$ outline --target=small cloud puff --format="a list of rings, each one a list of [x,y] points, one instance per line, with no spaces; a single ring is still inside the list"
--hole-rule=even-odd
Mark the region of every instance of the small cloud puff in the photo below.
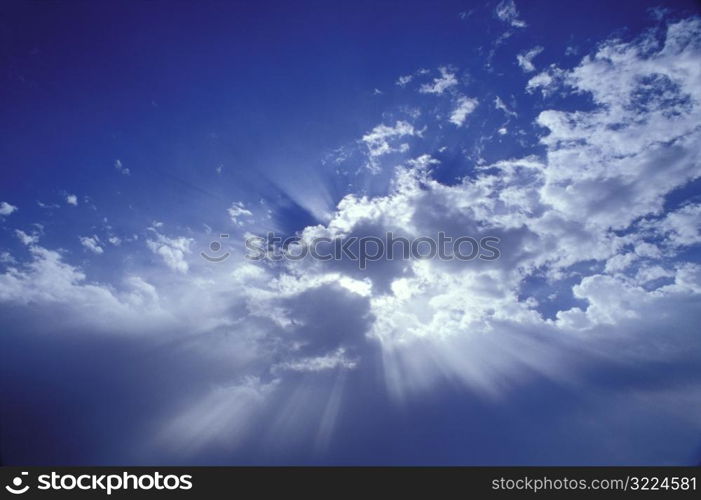
[[[4,202],[0,202],[0,216],[7,216],[13,213],[19,209],[15,206],[3,201]]]
[[[400,76],[396,82],[396,85],[402,87],[406,86],[406,85],[412,81],[413,77],[413,75],[403,75],[405,76]]]
[[[234,202],[231,206],[227,211],[233,223],[240,226],[244,224],[244,221],[238,220],[242,217],[252,217],[253,213],[249,210],[245,208],[245,205],[241,202]]]
[[[124,175],[130,175],[130,169],[124,167],[120,159],[116,159],[114,162],[114,166],[117,171]]]
[[[450,117],[450,122],[459,127],[463,125],[468,115],[474,111],[478,105],[478,99],[462,96],[458,99],[456,108],[453,111]]]
[[[97,235],[89,236],[86,237],[82,236],[79,238],[82,246],[94,253],[98,255],[102,254],[104,251],[100,245],[100,241]]]

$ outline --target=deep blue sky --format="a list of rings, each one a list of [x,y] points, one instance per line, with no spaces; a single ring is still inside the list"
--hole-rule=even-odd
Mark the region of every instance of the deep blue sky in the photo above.
[[[662,45],[669,25],[698,15],[698,2],[520,1],[512,21],[496,14],[505,2],[429,1],[283,2],[13,2],[2,2],[0,18],[0,201],[16,208],[0,216],[1,285],[7,289],[1,296],[2,463],[298,463],[391,464],[688,463],[698,461],[699,428],[683,418],[697,389],[697,344],[684,337],[699,305],[698,295],[677,299],[678,312],[655,289],[669,284],[686,285],[681,272],[699,263],[699,242],[666,243],[671,231],[650,229],[672,211],[699,203],[698,165],[691,160],[658,179],[647,170],[628,175],[572,180],[574,208],[543,187],[539,206],[527,203],[533,193],[502,198],[519,200],[528,223],[505,223],[499,206],[480,223],[464,222],[440,200],[415,202],[426,211],[412,222],[425,231],[459,227],[494,227],[515,250],[505,252],[502,284],[520,308],[530,296],[542,323],[534,337],[576,324],[554,325],[559,313],[597,303],[596,286],[577,288],[586,277],[605,276],[652,293],[637,304],[646,312],[652,299],[672,321],[653,326],[680,335],[669,341],[678,348],[691,341],[689,359],[647,357],[648,348],[615,332],[643,332],[626,314],[614,320],[590,306],[591,344],[576,345],[586,334],[525,346],[538,362],[525,361],[515,354],[524,349],[513,330],[533,326],[507,306],[486,331],[505,329],[506,345],[484,371],[456,370],[444,349],[431,362],[408,355],[404,370],[426,372],[419,382],[404,374],[405,393],[397,402],[385,387],[388,359],[396,355],[385,343],[353,344],[365,367],[347,372],[278,375],[281,365],[298,355],[276,350],[286,335],[315,335],[315,324],[369,338],[382,307],[334,285],[321,285],[330,303],[316,307],[284,291],[273,301],[295,320],[285,327],[253,311],[254,277],[223,285],[196,257],[216,234],[274,231],[287,234],[330,221],[345,195],[384,197],[394,189],[394,167],[426,154],[437,160],[431,174],[437,196],[478,176],[480,166],[531,157],[552,165],[569,137],[554,145],[543,140],[547,127],[536,121],[544,110],[587,113],[606,108],[582,82],[549,92],[525,89],[537,74],[576,69],[608,39],[639,47],[645,31]],[[273,396],[260,396],[267,406],[234,446],[204,443],[176,449],[148,441],[180,414],[203,422],[209,413],[187,413],[213,386],[270,385]],[[636,152],[602,151],[607,160],[630,155],[636,165],[648,164],[634,155],[667,144],[651,161],[675,165],[698,152],[697,130],[661,139],[646,129]],[[140,307],[122,286],[135,276],[152,285],[163,316],[138,326],[118,322]],[[408,120],[415,130],[380,158],[379,173],[365,170],[373,158],[363,139],[380,125],[391,126]],[[227,351],[218,343],[251,335],[257,339],[254,361],[211,362],[199,357],[202,351]],[[306,405],[325,416],[340,393],[332,438],[318,438],[316,419],[296,417]],[[520,172],[488,185],[497,193],[509,183],[524,190],[538,173]],[[447,118],[463,96],[480,103],[465,121],[456,125]],[[419,90],[441,75],[442,67],[458,79],[446,93]],[[653,82],[641,105],[653,108],[668,85]],[[626,280],[653,266],[668,271],[634,286]],[[639,260],[620,275],[611,260],[628,252]],[[381,218],[357,222],[352,231],[370,233],[388,222]],[[516,56],[540,46],[532,71],[520,67]],[[243,225],[226,211],[236,202],[254,213]],[[694,116],[681,96],[662,103],[677,114]],[[644,405],[647,391],[669,403],[670,413]],[[38,248],[53,252],[65,267],[47,268]],[[659,211],[643,186],[664,185],[656,195],[667,205]],[[582,249],[615,236],[632,235],[586,254]],[[605,204],[613,218],[633,216],[620,227],[599,215]],[[317,276],[278,268],[268,278]],[[617,359],[617,351],[645,352],[644,360]],[[104,291],[127,306],[100,306]],[[213,298],[191,291],[210,279]],[[639,244],[644,240],[665,250],[657,255]],[[558,265],[535,256],[561,253]],[[101,251],[95,253],[82,238],[93,236]],[[314,407],[315,392],[332,395]],[[414,75],[407,87],[396,84],[403,75]],[[220,425],[226,435],[238,414]],[[497,96],[506,103],[507,112],[494,107]],[[576,156],[584,162],[599,145]],[[507,358],[509,369],[489,371]],[[669,425],[679,429],[665,440],[663,433]],[[655,386],[654,379],[664,370],[666,382]],[[553,367],[568,364],[567,377]],[[281,438],[299,430],[300,440]],[[211,305],[232,295],[227,306]],[[367,276],[376,285],[387,276]],[[480,346],[486,359],[496,351]],[[573,163],[572,179],[583,169]],[[25,242],[18,231],[37,239]]]
[[[650,25],[649,14],[641,2],[572,2],[528,2],[519,8],[530,24],[527,32],[517,33],[495,57],[495,72],[484,74],[480,49],[485,53],[502,28],[491,16],[492,6],[478,2],[411,2],[311,2],[300,6],[286,2],[10,2],[4,7],[3,34],[2,152],[3,185],[19,199],[55,195],[57,188],[89,193],[109,210],[126,186],[97,174],[118,158],[141,177],[142,192],[130,193],[130,201],[144,217],[155,216],[163,198],[169,196],[173,215],[188,217],[179,202],[198,203],[205,210],[219,199],[226,204],[233,193],[244,196],[251,185],[259,189],[264,179],[316,167],[323,152],[355,138],[372,128],[385,110],[395,103],[396,96],[372,96],[373,88],[391,88],[398,76],[421,68],[453,63],[476,73],[473,87],[501,94],[516,93],[527,79],[504,75],[517,65],[512,53],[538,45],[561,49],[575,41],[583,52],[612,33],[633,34]],[[562,59],[562,52],[550,49],[541,55],[541,66]],[[678,2],[679,12],[692,11],[695,2]],[[214,176],[214,167],[224,164],[224,179]],[[473,17],[461,20],[458,14],[473,9]]]

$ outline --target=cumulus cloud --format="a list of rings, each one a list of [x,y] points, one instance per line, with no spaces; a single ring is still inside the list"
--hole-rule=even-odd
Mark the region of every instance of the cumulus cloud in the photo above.
[[[697,124],[701,116],[701,88],[697,82],[699,71],[690,61],[700,59],[701,49],[694,41],[701,33],[701,20],[689,19],[669,26],[665,43],[655,50],[651,50],[652,41],[646,36],[629,43],[613,41],[603,45],[594,54],[586,56],[575,69],[567,71],[559,70],[562,83],[545,82],[537,77],[528,86],[560,86],[591,95],[598,107],[592,111],[569,111],[547,110],[540,113],[536,121],[550,131],[541,141],[548,147],[548,166],[544,171],[543,200],[568,218],[603,228],[625,228],[637,217],[662,209],[664,196],[672,190],[699,176],[698,161],[700,143]]]
[[[450,341],[442,348],[443,339],[459,338],[466,332],[496,331],[505,336],[502,349],[509,349],[511,331],[526,335],[521,354],[533,350],[532,369],[561,375],[554,357],[536,355],[542,348],[541,341],[523,332],[556,329],[588,331],[626,323],[630,336],[645,322],[645,310],[672,310],[675,299],[690,304],[699,300],[696,281],[690,281],[691,268],[682,266],[670,271],[652,264],[661,258],[660,242],[614,231],[630,231],[638,218],[659,213],[666,194],[699,176],[698,85],[698,70],[689,62],[701,60],[698,45],[690,42],[698,36],[697,20],[670,25],[665,44],[651,52],[648,39],[606,43],[572,70],[552,69],[561,79],[547,82],[562,92],[591,93],[598,106],[594,110],[576,111],[545,110],[537,119],[548,131],[541,139],[547,153],[542,160],[531,157],[482,166],[481,173],[449,187],[432,179],[423,161],[397,171],[390,194],[380,198],[346,196],[324,231],[314,229],[313,234],[357,234],[392,230],[400,234],[424,234],[458,225],[466,232],[498,234],[506,250],[501,260],[493,265],[460,270],[430,261],[408,263],[401,270],[386,266],[372,271],[371,313],[374,318],[370,335],[382,340],[382,346],[420,344],[409,358],[403,347],[393,349],[397,373],[391,376],[398,395],[408,388],[403,363],[418,363],[417,357],[433,343],[445,371],[449,365],[470,385],[492,392],[495,369],[509,371],[508,363],[481,367],[476,360],[469,371],[449,356],[463,341]],[[586,305],[560,309],[555,323],[541,315],[539,301],[521,298],[523,283],[537,270],[554,282],[568,279],[571,267],[586,261],[600,261],[612,274],[587,276],[571,292]],[[694,245],[698,240],[698,206],[689,204],[655,223],[656,235],[679,245]],[[640,284],[653,282],[660,276],[674,282],[651,291]],[[691,322],[695,314],[684,306],[680,312]],[[649,341],[650,355],[663,356]],[[634,264],[634,276],[619,275]],[[631,256],[614,264],[632,246]],[[617,64],[598,61],[614,57]],[[477,339],[469,350],[480,350]],[[425,380],[415,380],[417,388],[426,384]],[[641,92],[648,96],[642,105]],[[593,342],[591,348],[604,348]]]
[[[77,206],[78,202],[77,196],[73,194],[68,194],[65,199],[66,203],[73,206]]]
[[[640,224],[640,229],[655,239],[661,239],[661,243],[677,248],[695,245],[701,242],[701,204],[695,203],[689,203],[676,210],[669,212],[662,217],[643,220]]]
[[[147,239],[146,244],[149,249],[155,254],[161,257],[164,263],[171,269],[183,273],[187,273],[189,269],[189,265],[187,261],[187,255],[191,253],[191,246],[194,240],[183,236],[170,238],[160,233],[157,230],[151,229],[152,238]]]

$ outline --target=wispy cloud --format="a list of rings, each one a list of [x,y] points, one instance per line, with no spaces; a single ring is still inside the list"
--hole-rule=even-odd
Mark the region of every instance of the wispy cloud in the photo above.
[[[443,93],[448,89],[457,85],[458,83],[456,76],[448,67],[439,67],[440,76],[435,78],[431,83],[427,83],[422,85],[419,90],[422,93],[439,95]]]
[[[26,233],[22,230],[15,230],[15,234],[20,241],[25,245],[33,245],[39,241],[39,235],[35,232],[31,234]]]
[[[116,170],[120,173],[124,175],[130,175],[130,169],[125,167],[120,159],[116,159],[114,162],[114,166]]]
[[[537,46],[527,51],[517,55],[517,60],[519,65],[526,73],[535,71],[535,67],[532,62],[535,57],[541,53],[545,49],[541,46]]]
[[[458,99],[455,107],[450,116],[450,122],[459,127],[463,125],[469,115],[475,110],[478,105],[478,99],[461,96]]]
[[[523,28],[528,25],[523,20],[519,19],[519,14],[515,2],[512,0],[503,0],[496,6],[495,13],[498,19],[514,27]]]
[[[252,217],[253,213],[245,207],[244,203],[239,201],[237,202],[233,202],[231,206],[226,210],[232,222],[237,225],[243,225],[244,221],[240,218],[247,217]]]
[[[382,156],[394,152],[401,152],[406,150],[406,145],[403,143],[397,145],[396,140],[405,137],[414,136],[418,134],[413,125],[406,121],[400,120],[393,126],[382,124],[378,125],[362,137],[361,141],[366,147],[369,160],[367,167],[372,171],[378,171],[377,159]]]

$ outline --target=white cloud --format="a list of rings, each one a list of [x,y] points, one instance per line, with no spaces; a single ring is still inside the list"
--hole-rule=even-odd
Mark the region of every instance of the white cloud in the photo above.
[[[412,81],[413,77],[413,75],[403,75],[405,76],[400,76],[396,82],[396,85],[402,87],[406,86],[406,85]]]
[[[238,225],[243,225],[244,221],[240,220],[241,217],[252,217],[253,215],[251,211],[245,208],[245,205],[241,202],[234,202],[231,206],[227,211],[232,222]]]
[[[532,93],[536,90],[540,90],[544,98],[551,95],[556,91],[560,89],[567,71],[565,71],[553,65],[546,70],[532,77],[527,84],[526,90],[528,93]]]
[[[483,166],[479,174],[447,187],[431,178],[423,161],[397,171],[390,194],[373,198],[350,196],[344,197],[326,228],[314,228],[315,235],[361,234],[369,228],[401,234],[423,234],[456,225],[468,232],[499,234],[503,245],[502,258],[491,267],[457,268],[431,261],[404,263],[403,267],[380,266],[364,274],[372,279],[371,309],[374,319],[370,335],[381,339],[394,366],[387,375],[397,392],[429,385],[435,374],[429,368],[415,369],[429,357],[441,359],[442,371],[453,371],[469,385],[495,392],[495,378],[518,379],[518,369],[487,354],[497,352],[502,361],[515,356],[535,370],[560,377],[568,370],[558,366],[556,343],[546,348],[523,330],[584,331],[614,327],[631,336],[650,320],[648,311],[676,311],[675,301],[699,303],[697,275],[682,265],[675,274],[654,263],[663,257],[657,246],[630,235],[618,235],[611,230],[627,231],[638,218],[659,213],[666,194],[699,176],[699,106],[698,67],[689,62],[701,60],[698,46],[688,42],[698,33],[695,24],[672,25],[664,48],[643,56],[640,46],[645,40],[601,46],[598,55],[584,57],[580,65],[571,71],[550,68],[558,79],[549,81],[554,91],[591,93],[599,107],[585,111],[545,110],[537,121],[550,130],[541,140],[547,151],[543,159],[527,158]],[[589,305],[558,312],[556,323],[546,319],[536,310],[539,300],[518,298],[524,278],[539,270],[555,283],[569,276],[569,266],[589,261],[605,263],[607,275],[586,277],[572,289],[574,296]],[[650,226],[673,246],[698,242],[698,205],[687,205]],[[652,84],[665,90],[666,101],[647,100],[645,107],[635,101],[640,92],[647,92]],[[673,279],[675,284],[651,291],[640,286],[660,278]],[[493,332],[504,341],[484,341],[465,332]],[[680,304],[678,313],[693,322],[693,309]],[[660,356],[653,340],[641,339],[653,355]],[[616,64],[596,62],[603,57],[616,57]],[[480,353],[466,365],[463,356]],[[518,330],[521,340],[510,336]],[[631,253],[623,250],[633,244]],[[596,341],[590,347],[601,348]]]
[[[516,6],[513,0],[503,0],[496,6],[495,13],[498,19],[514,27],[523,28],[528,25],[523,20],[519,19],[519,14]]]
[[[501,98],[497,95],[495,98],[494,104],[496,109],[504,112],[506,115],[516,117],[518,116],[517,113],[512,110],[508,108]]]
[[[73,194],[68,194],[65,199],[66,203],[70,205],[77,206],[78,202],[77,196]]]
[[[79,237],[81,245],[90,251],[94,253],[99,255],[103,253],[104,249],[100,245],[100,241],[97,235],[91,236],[83,236]]]
[[[701,86],[697,84],[701,71],[692,61],[701,59],[701,48],[690,41],[701,36],[701,20],[686,20],[669,26],[665,44],[655,50],[650,39],[644,36],[630,43],[615,41],[602,44],[595,54],[586,56],[577,67],[570,71],[554,70],[560,74],[562,83],[550,81],[529,82],[529,87],[544,85],[552,88],[590,94],[598,107],[590,112],[547,110],[540,113],[536,121],[551,132],[541,140],[548,148],[548,167],[543,171],[545,184],[541,193],[543,201],[567,217],[590,226],[625,228],[636,218],[662,210],[664,195],[700,175],[698,160],[701,142],[697,125],[701,120]]]
[[[18,229],[15,233],[19,240],[25,245],[33,245],[39,241],[39,236],[36,232],[31,234],[29,234],[23,231]]]
[[[419,134],[411,124],[402,120],[398,120],[393,127],[389,125],[381,124],[373,128],[373,130],[364,135],[361,140],[366,147],[369,160],[367,167],[372,173],[377,173],[380,168],[377,162],[378,158],[389,153],[406,151],[408,147],[407,143],[396,144],[395,141],[404,137],[411,137]]]
[[[567,47],[565,50],[565,55],[568,56],[574,56],[578,54],[579,52],[579,48],[575,46],[567,46]]]
[[[369,155],[374,157],[384,155],[394,151],[389,142],[393,139],[408,136],[412,136],[416,134],[414,127],[409,123],[405,121],[397,121],[394,126],[390,126],[382,124],[377,126],[370,132],[366,134],[362,137],[362,141],[367,147]]]
[[[16,261],[12,255],[9,252],[3,251],[1,252],[0,253],[0,263],[6,264],[11,263],[15,263]]]
[[[691,203],[683,206],[677,210],[667,213],[663,218],[653,221],[644,221],[641,223],[642,229],[652,231],[654,236],[664,238],[664,243],[670,244],[673,248],[695,245],[701,243],[701,204],[695,204]]]
[[[89,282],[84,272],[80,269],[64,262],[60,253],[32,244],[29,248],[31,260],[20,267],[12,267],[0,276],[0,303],[9,303],[19,306],[32,306],[36,323],[32,328],[37,331],[48,328],[56,329],[65,324],[74,328],[87,326],[91,333],[95,331],[141,334],[152,331],[152,328],[170,327],[174,325],[171,316],[162,310],[154,293],[140,277],[125,278],[125,286],[118,293],[111,287]]]
[[[459,127],[463,125],[469,114],[470,114],[475,110],[478,105],[478,99],[462,96],[458,98],[456,105],[451,114],[449,121]]]
[[[526,73],[535,71],[535,67],[532,62],[535,57],[541,53],[545,49],[541,46],[538,46],[517,55],[517,60],[519,65],[522,69]]]
[[[46,204],[39,200],[37,200],[37,204],[40,208],[49,209],[53,209],[60,208],[60,205],[56,204]]]
[[[420,87],[419,92],[423,93],[440,95],[448,89],[457,85],[458,83],[456,76],[449,68],[445,67],[439,67],[440,77],[435,78],[431,83],[424,84]]]
[[[171,238],[159,233],[154,228],[152,232],[156,239],[148,239],[146,242],[147,247],[155,254],[161,257],[167,266],[173,270],[183,273],[187,273],[189,269],[189,265],[186,258],[187,254],[191,252],[190,248],[194,240],[183,236]]]
[[[13,213],[19,209],[15,206],[3,201],[4,202],[0,202],[0,216],[7,216]]]

